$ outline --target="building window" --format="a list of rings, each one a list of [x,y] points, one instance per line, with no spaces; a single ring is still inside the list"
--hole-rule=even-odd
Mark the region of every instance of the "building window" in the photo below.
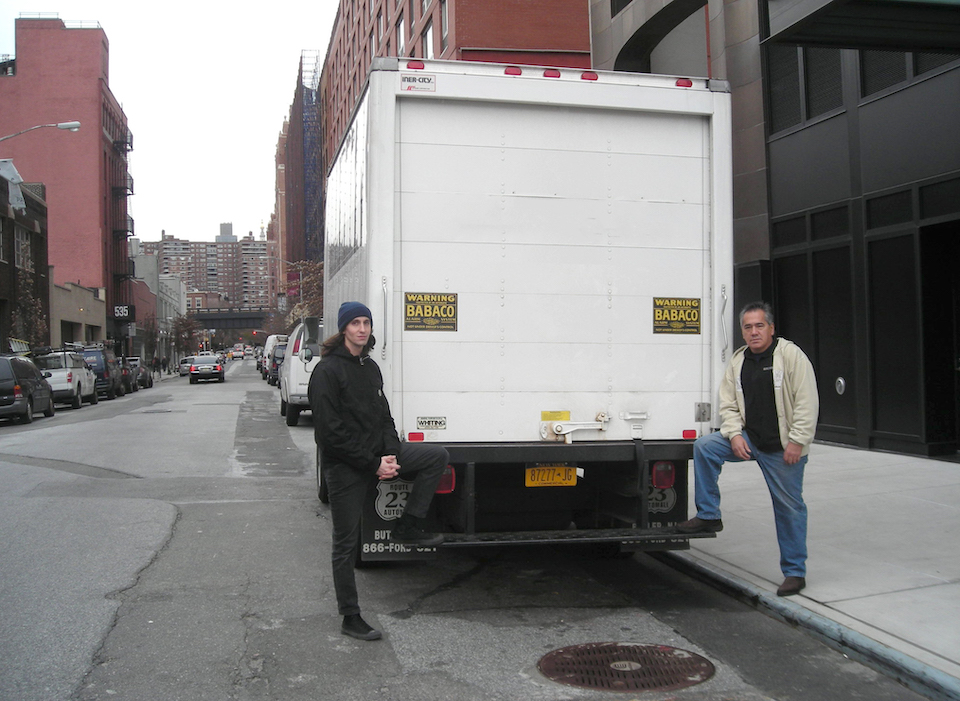
[[[798,51],[796,47],[773,44],[768,50],[768,84],[771,134],[798,125],[802,122]]]
[[[611,0],[611,17],[614,17],[618,14],[629,5],[632,0]]]
[[[34,264],[31,243],[31,239],[30,232],[20,225],[15,224],[15,266],[20,269],[30,272],[34,272]]]
[[[814,118],[843,106],[841,59],[841,53],[838,49],[809,47],[803,50],[805,74],[805,91],[807,106],[807,119]]]
[[[423,50],[423,59],[434,59],[433,35],[432,26],[432,21],[429,21],[426,26],[422,34]]]
[[[914,71],[915,75],[919,75],[960,59],[960,54],[952,53],[948,54],[944,53],[918,52],[914,54]]]
[[[441,48],[442,52],[447,50],[448,44],[448,13],[447,0],[441,0],[440,6],[441,24]]]
[[[861,97],[872,95],[892,86],[907,81],[907,55],[903,51],[863,50],[860,55]]]
[[[402,57],[405,49],[405,28],[403,15],[401,14],[397,23],[397,53],[398,57]]]
[[[382,39],[383,35],[384,25],[383,13],[378,11],[377,20],[377,37],[378,41]]]
[[[770,133],[776,133],[796,126],[843,107],[843,94],[841,56],[839,48],[801,48],[793,46],[771,45],[766,52]]]
[[[7,262],[6,258],[4,253],[5,249],[4,241],[5,237],[1,226],[0,228],[0,262]]]

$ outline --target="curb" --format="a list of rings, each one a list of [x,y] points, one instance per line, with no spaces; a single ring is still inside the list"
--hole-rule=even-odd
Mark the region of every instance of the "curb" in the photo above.
[[[960,680],[862,634],[764,589],[684,553],[666,552],[661,554],[664,561],[678,569],[694,574],[723,590],[730,591],[765,614],[804,630],[836,650],[894,679],[914,691],[937,701],[960,701]]]

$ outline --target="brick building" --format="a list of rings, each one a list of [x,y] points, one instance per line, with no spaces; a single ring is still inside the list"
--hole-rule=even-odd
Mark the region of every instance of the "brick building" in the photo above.
[[[581,0],[529,0],[519,3],[508,0],[341,0],[320,79],[320,107],[323,120],[323,163],[330,163],[363,88],[373,57],[410,56],[432,59],[484,61],[517,64],[583,68],[591,68],[589,4]]]
[[[108,317],[115,305],[132,303],[130,281],[132,274],[126,240],[133,232],[133,221],[127,210],[127,197],[133,193],[133,181],[128,170],[127,154],[132,148],[132,137],[124,112],[109,87],[109,41],[98,23],[75,24],[48,17],[16,19],[16,57],[5,61],[0,79],[0,134],[13,133],[32,126],[77,120],[83,125],[77,133],[48,129],[39,129],[3,142],[3,156],[13,159],[24,180],[45,183],[48,212],[49,259],[55,284],[74,283],[88,288],[105,290],[108,338],[123,339],[125,326]]]

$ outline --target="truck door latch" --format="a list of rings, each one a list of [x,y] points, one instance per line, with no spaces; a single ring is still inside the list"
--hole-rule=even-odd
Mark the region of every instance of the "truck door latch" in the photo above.
[[[573,433],[580,430],[605,430],[609,418],[605,412],[599,412],[594,422],[552,421],[545,421],[540,423],[540,434],[542,440],[559,442],[572,443]]]

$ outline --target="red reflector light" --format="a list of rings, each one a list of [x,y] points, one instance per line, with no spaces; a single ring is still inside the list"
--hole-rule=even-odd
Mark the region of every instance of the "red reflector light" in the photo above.
[[[680,78],[682,79],[677,79],[676,84],[677,87],[692,87],[693,85],[692,80],[684,78]]]
[[[440,481],[435,491],[438,494],[447,494],[451,493],[455,490],[456,482],[456,474],[452,466],[448,465],[441,476]]]
[[[406,65],[408,69],[424,69],[424,63],[421,61],[414,60],[412,61],[408,61]]]
[[[521,68],[514,66],[508,66],[504,71],[505,75],[522,75],[522,71]]]
[[[599,77],[597,73],[589,71],[581,73],[581,79],[584,80],[596,81]]]
[[[651,483],[654,488],[663,489],[667,489],[673,487],[675,482],[675,468],[673,462],[659,461],[653,464],[651,479]]]
[[[561,77],[560,71],[555,69],[546,69],[544,72],[544,77],[551,78],[557,78]]]
[[[682,435],[682,439],[695,439],[699,436],[697,430],[691,430],[683,430]]]
[[[420,432],[412,432],[408,434],[408,441],[413,442],[423,442],[425,437],[424,433]]]

